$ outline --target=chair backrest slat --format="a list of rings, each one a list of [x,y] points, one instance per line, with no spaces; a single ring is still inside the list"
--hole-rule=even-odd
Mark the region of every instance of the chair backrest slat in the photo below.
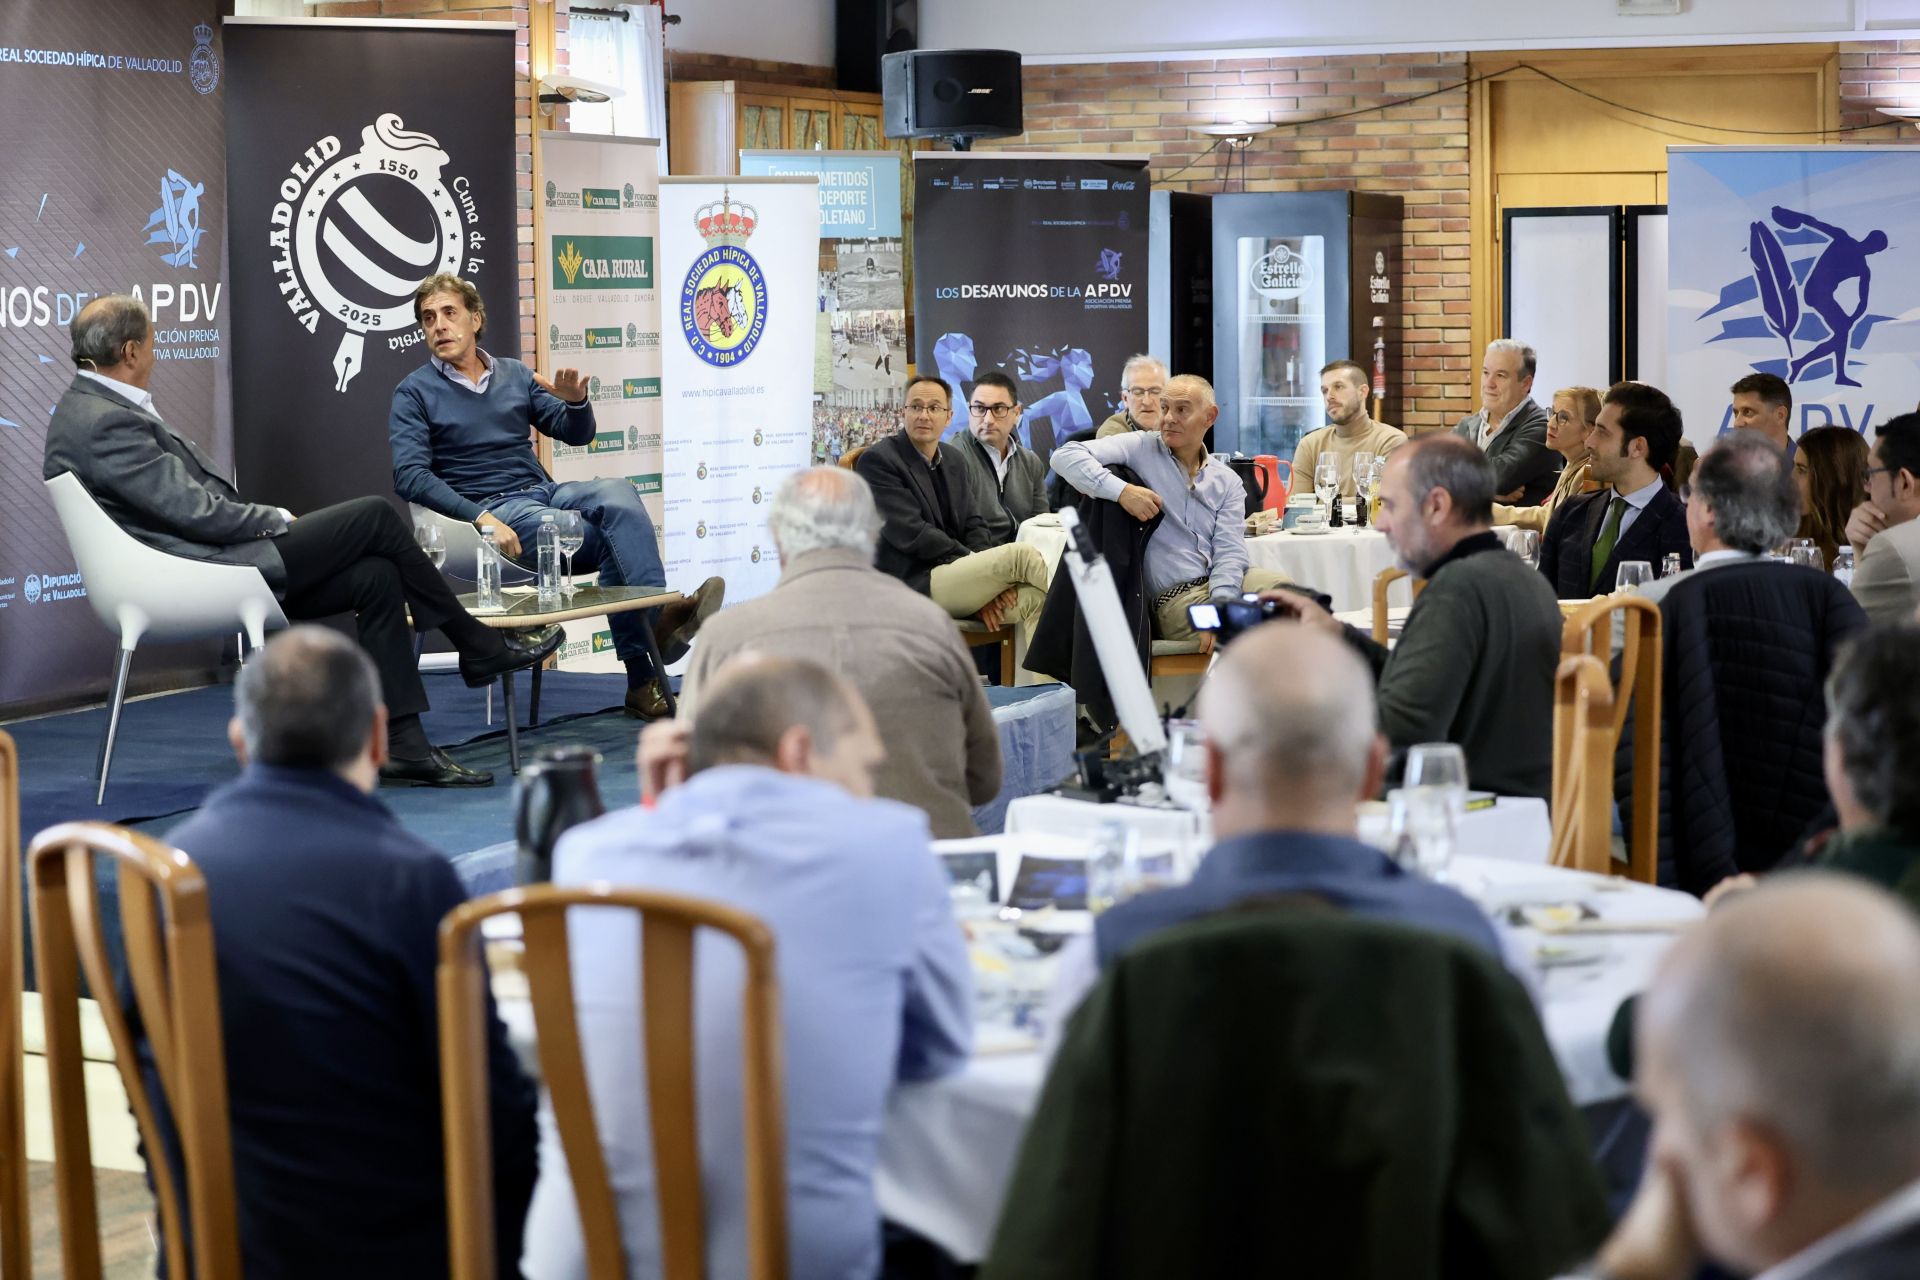
[[[704,1198],[701,1193],[696,1108],[693,946],[696,925],[661,912],[645,916],[641,939],[644,1022],[643,1041],[648,1077],[648,1101],[660,1212],[663,1265],[669,1276],[704,1277]]]
[[[1616,625],[1622,641],[1617,680],[1612,681],[1613,700],[1608,751],[1617,747],[1630,709],[1637,713],[1631,781],[1632,809],[1626,842],[1629,856],[1627,875],[1636,881],[1651,884],[1657,879],[1658,803],[1658,776],[1662,715],[1662,616],[1658,605],[1638,596],[1616,594],[1593,600],[1571,613],[1564,624],[1562,658],[1585,654],[1596,657],[1605,669],[1613,652]]]
[[[22,867],[19,839],[20,818],[17,753],[12,737],[0,730],[0,1277],[31,1277],[31,1233],[26,1156],[22,1011],[24,974],[24,913],[21,898]]]
[[[1552,854],[1553,865],[1602,874],[1611,873],[1611,724],[1613,695],[1604,664],[1592,655],[1578,655],[1563,659],[1556,674],[1554,736],[1556,746]]]

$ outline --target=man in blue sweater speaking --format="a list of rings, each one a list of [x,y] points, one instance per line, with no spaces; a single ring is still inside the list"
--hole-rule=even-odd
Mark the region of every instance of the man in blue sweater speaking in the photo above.
[[[558,369],[551,381],[517,360],[493,356],[478,346],[485,329],[486,308],[472,282],[442,273],[424,280],[416,290],[416,309],[430,352],[429,363],[404,378],[394,391],[389,426],[396,491],[402,498],[490,531],[505,556],[532,565],[541,517],[553,509],[582,513],[586,535],[574,565],[599,572],[602,584],[665,588],[665,576],[653,524],[631,483],[619,477],[556,484],[541,465],[529,437],[529,426],[568,445],[583,446],[595,437],[595,421],[585,381],[576,369]],[[722,603],[725,583],[715,576],[680,603],[652,611],[616,613],[608,619],[618,656],[628,671],[627,713],[648,720],[666,712],[661,673],[654,670],[643,632],[651,620],[663,659],[670,664],[684,654],[696,630]]]

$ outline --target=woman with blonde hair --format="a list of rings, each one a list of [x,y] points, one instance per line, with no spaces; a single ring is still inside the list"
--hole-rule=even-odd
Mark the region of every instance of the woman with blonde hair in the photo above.
[[[1849,427],[1827,425],[1804,433],[1793,455],[1793,475],[1801,497],[1802,519],[1796,536],[1812,539],[1821,551],[1825,568],[1830,572],[1838,547],[1847,545],[1846,526],[1850,512],[1863,498],[1870,449],[1861,433]]]
[[[1566,463],[1552,493],[1540,505],[1514,506],[1496,502],[1493,507],[1495,525],[1514,525],[1543,533],[1556,507],[1568,497],[1598,487],[1589,480],[1589,453],[1585,439],[1598,416],[1602,401],[1601,392],[1591,387],[1568,387],[1554,393],[1548,420],[1546,445],[1564,456]]]

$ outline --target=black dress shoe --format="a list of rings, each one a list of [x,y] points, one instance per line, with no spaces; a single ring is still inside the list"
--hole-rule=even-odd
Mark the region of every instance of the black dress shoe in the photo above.
[[[724,603],[725,585],[723,578],[715,576],[707,579],[690,595],[675,604],[661,607],[657,620],[656,639],[663,661],[668,664],[676,663],[688,653],[691,641],[701,627]]]
[[[459,661],[460,674],[468,687],[483,687],[502,675],[537,665],[557,650],[564,641],[563,628],[555,626],[532,631],[524,636],[510,635],[503,638],[503,650],[497,654],[482,658],[472,658],[463,654]]]
[[[429,757],[419,760],[390,760],[379,768],[381,785],[435,787],[488,787],[494,785],[494,776],[489,772],[469,769],[457,763],[438,747],[429,747]]]

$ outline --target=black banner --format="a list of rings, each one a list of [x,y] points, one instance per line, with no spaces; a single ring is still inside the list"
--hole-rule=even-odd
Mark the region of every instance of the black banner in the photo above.
[[[510,26],[475,24],[228,21],[231,121],[228,150],[235,454],[243,496],[300,512],[369,493],[392,495],[387,423],[393,387],[428,357],[413,311],[412,289],[426,276],[449,270],[475,281],[488,308],[483,346],[494,354],[519,358],[515,174],[515,34]]]
[[[74,375],[67,328],[78,308],[102,293],[136,292],[146,301],[154,317],[156,361],[151,387],[160,414],[223,465],[229,456],[225,386],[224,207],[224,69],[214,0],[9,0],[0,9],[0,351],[0,717],[99,697],[108,683],[115,641],[90,608],[68,544],[43,486],[42,465],[48,416]],[[135,674],[141,688],[178,681],[182,672],[207,668],[216,652],[203,646],[143,646]]]
[[[1148,200],[1146,160],[1089,156],[982,153],[915,156],[913,267],[917,369],[944,377],[954,388],[955,415],[948,436],[967,430],[965,402],[977,373],[996,368],[1016,379],[1024,407],[1019,438],[1045,457],[1059,440],[1100,423],[1120,407],[1120,374],[1126,358],[1147,348]]]

